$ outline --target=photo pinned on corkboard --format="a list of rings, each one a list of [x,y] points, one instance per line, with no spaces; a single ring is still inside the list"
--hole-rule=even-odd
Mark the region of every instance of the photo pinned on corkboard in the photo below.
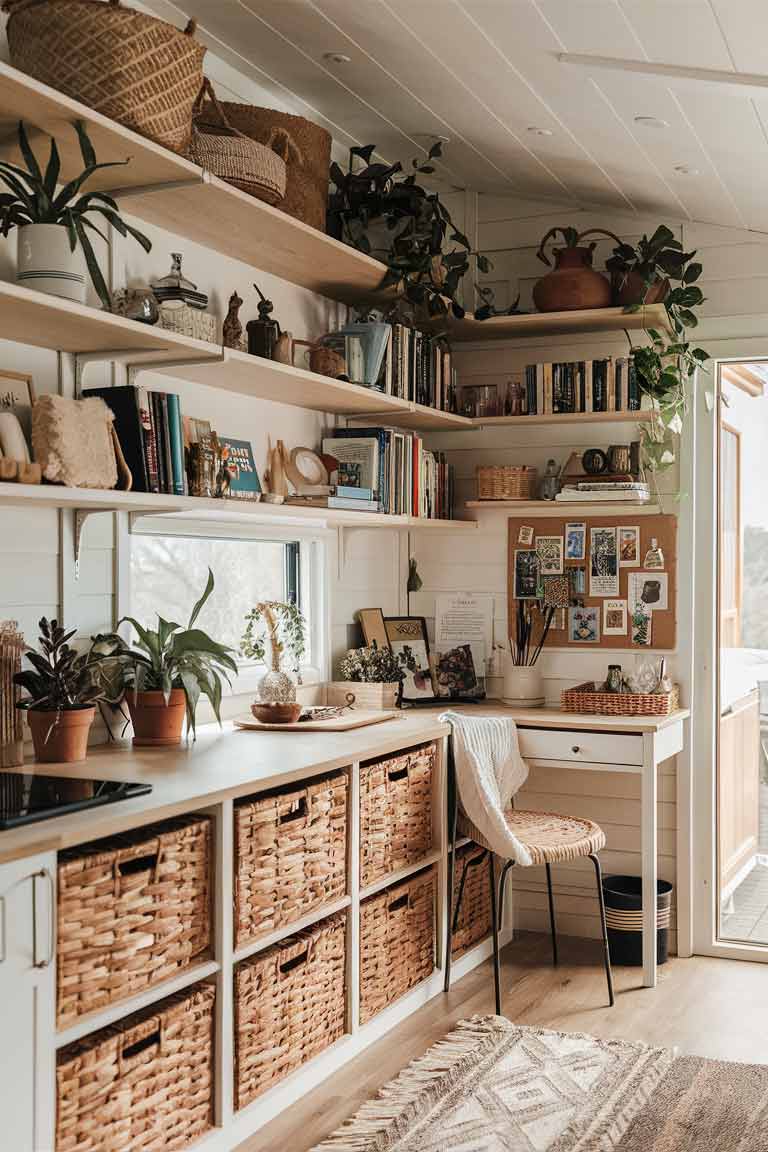
[[[545,607],[560,608],[567,608],[570,604],[570,581],[568,575],[552,575],[543,577],[543,603]]]
[[[538,588],[538,555],[535,549],[519,549],[514,552],[514,599],[536,599]]]
[[[517,543],[527,547],[533,544],[534,540],[534,527],[526,525],[521,525],[518,531],[517,538]]]
[[[618,540],[619,562],[620,567],[638,567],[640,563],[640,531],[638,526],[618,526]]]
[[[541,578],[551,575],[561,575],[564,569],[563,556],[563,537],[552,535],[535,536],[536,552],[538,556],[539,572]]]
[[[633,645],[642,646],[650,646],[652,642],[652,632],[653,614],[642,601],[637,601],[634,605],[631,617],[631,641]]]
[[[590,571],[589,594],[592,598],[605,596],[617,597],[619,593],[619,572],[617,546],[617,530],[613,527],[591,527],[590,532]]]
[[[623,599],[604,599],[603,604],[603,636],[610,636],[627,635],[627,601]]]
[[[585,561],[586,537],[586,522],[570,522],[565,524],[565,538],[566,542],[565,551],[565,559],[568,561]]]
[[[646,606],[649,612],[666,611],[668,606],[668,577],[666,572],[651,571],[630,572],[628,587],[628,598],[630,603],[634,604],[639,602]]]
[[[578,643],[600,643],[600,611],[599,607],[578,606],[569,609],[569,640]]]

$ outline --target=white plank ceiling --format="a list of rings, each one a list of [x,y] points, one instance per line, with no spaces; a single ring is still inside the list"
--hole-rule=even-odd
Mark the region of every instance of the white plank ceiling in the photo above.
[[[494,194],[694,221],[768,231],[768,91],[703,85],[560,63],[558,53],[573,52],[734,72],[768,73],[768,0],[176,0],[176,7],[197,18],[209,46],[277,95],[293,94],[310,117],[324,123],[342,145],[375,143],[382,158],[407,161],[427,148],[429,135],[449,136],[440,176],[454,185]],[[667,126],[641,126],[637,116],[663,120]],[[334,64],[324,53],[343,53],[350,61]]]

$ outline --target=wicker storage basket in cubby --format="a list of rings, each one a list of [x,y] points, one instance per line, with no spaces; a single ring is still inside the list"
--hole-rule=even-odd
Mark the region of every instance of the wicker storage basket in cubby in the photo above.
[[[235,1030],[235,1108],[240,1109],[311,1058],[331,1045],[344,1034],[346,1014],[345,979],[346,955],[346,913],[338,913],[242,962],[235,968],[234,991]]]
[[[174,976],[209,950],[211,914],[211,820],[196,815],[168,821],[60,853],[58,872],[57,1019],[59,1029],[67,1026],[86,1013],[92,1013]]]
[[[434,969],[435,953],[435,911],[436,877],[433,867],[362,901],[360,912],[360,1022],[364,1023],[416,985],[429,977]]]
[[[486,850],[471,842],[460,847],[455,854],[453,884],[453,915],[457,906],[462,875],[464,880],[459,917],[452,935],[452,956],[458,956],[486,937],[491,931],[490,891]]]
[[[203,983],[62,1049],[57,1056],[56,1152],[168,1152],[183,1148],[199,1138],[213,1126],[214,1074],[214,986]]]
[[[432,849],[432,793],[437,753],[436,744],[429,744],[398,754],[391,758],[361,765],[360,770],[360,863],[361,885],[365,887],[380,878],[418,861]]]
[[[347,791],[348,780],[346,773],[337,773],[305,784],[288,786],[235,804],[234,921],[235,946],[239,947],[295,922],[314,910],[343,896],[346,890]]]

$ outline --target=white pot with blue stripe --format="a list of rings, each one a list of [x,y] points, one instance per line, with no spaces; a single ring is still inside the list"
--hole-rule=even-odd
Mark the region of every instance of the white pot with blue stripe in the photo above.
[[[57,224],[29,224],[18,228],[18,250],[17,283],[26,287],[72,300],[85,304],[87,285],[87,267],[80,243],[72,252],[67,227]]]

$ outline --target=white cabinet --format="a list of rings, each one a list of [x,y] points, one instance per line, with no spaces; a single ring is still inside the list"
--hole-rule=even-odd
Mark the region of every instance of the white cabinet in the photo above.
[[[0,866],[0,1147],[19,1152],[51,1152],[54,1146],[55,1053],[55,892],[56,858],[53,852]]]

